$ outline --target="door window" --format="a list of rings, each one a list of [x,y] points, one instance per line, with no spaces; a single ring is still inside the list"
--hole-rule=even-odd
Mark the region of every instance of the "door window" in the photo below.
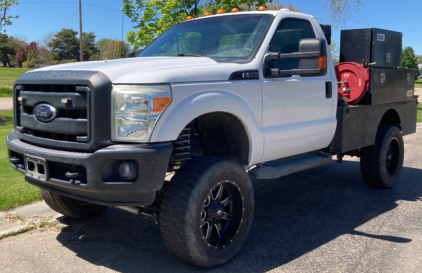
[[[312,38],[316,38],[315,33],[312,26],[310,22],[306,20],[289,18],[283,20],[279,23],[278,27],[271,41],[269,48],[269,52],[288,53],[299,52],[299,43],[301,39]],[[283,59],[273,63],[271,68],[277,68],[283,70],[299,69],[299,59]]]

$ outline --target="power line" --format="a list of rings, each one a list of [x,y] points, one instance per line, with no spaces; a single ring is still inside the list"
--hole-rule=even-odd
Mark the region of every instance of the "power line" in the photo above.
[[[118,12],[120,13],[121,11],[123,15],[122,20],[122,40],[123,42],[124,24],[124,19],[125,15],[123,11],[110,8],[94,4],[86,3],[82,3],[74,1],[55,2],[49,1],[45,1],[29,2],[21,1],[18,3],[31,4],[72,4],[87,5],[95,7],[109,10]],[[81,36],[82,38],[82,35]]]
[[[76,4],[79,2],[72,2],[68,1],[64,2],[51,2],[47,1],[33,2],[24,2],[20,1],[19,4],[23,3],[28,4]],[[110,8],[97,5],[88,3],[82,3],[82,5],[87,5],[96,7],[109,10],[119,12],[123,12],[120,10],[118,10]]]

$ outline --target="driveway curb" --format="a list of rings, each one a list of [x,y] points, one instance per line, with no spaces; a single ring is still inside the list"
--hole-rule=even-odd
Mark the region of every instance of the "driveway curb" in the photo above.
[[[26,205],[21,206],[11,210],[3,212],[0,212],[0,238],[5,235],[11,233],[16,232],[27,227],[24,223],[9,221],[8,223],[7,215],[19,216],[24,220],[28,220],[33,217],[38,216],[44,217],[45,216],[51,216],[55,218],[62,216],[50,208],[44,201],[40,201],[32,204]]]

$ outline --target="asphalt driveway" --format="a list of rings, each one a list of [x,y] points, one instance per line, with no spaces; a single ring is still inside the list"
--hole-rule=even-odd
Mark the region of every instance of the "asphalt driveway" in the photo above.
[[[357,159],[349,158],[341,164],[335,163],[305,171],[272,181],[254,181],[256,201],[255,219],[250,237],[243,249],[231,262],[208,272],[395,272],[420,273],[422,266],[422,168],[421,147],[422,128],[416,134],[405,137],[406,149],[405,164],[398,187],[388,190],[378,190],[367,187],[362,180]],[[60,231],[37,230],[0,240],[0,263],[2,272],[202,272],[203,270],[187,264],[173,257],[166,249],[161,239],[158,227],[150,220],[111,208],[101,218],[84,221],[60,219],[66,226]]]

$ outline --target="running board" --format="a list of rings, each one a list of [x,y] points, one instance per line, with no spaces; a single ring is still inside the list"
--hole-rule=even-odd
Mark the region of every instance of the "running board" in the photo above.
[[[249,175],[253,178],[258,179],[274,179],[307,169],[326,164],[332,162],[332,155],[327,153],[319,152],[312,152],[308,153],[267,162],[258,166],[253,169],[249,171]]]

